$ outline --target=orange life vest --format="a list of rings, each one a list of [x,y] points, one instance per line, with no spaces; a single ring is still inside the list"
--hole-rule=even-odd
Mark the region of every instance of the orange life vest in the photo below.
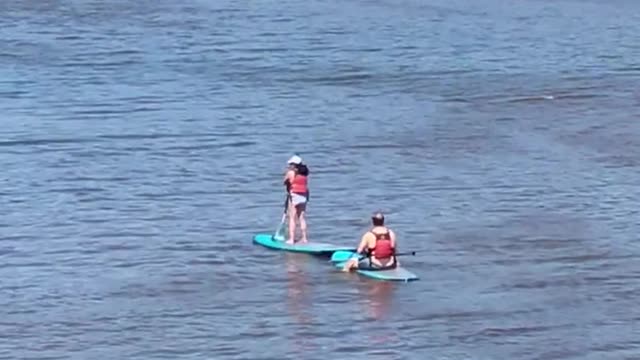
[[[296,174],[294,177],[293,181],[292,181],[290,189],[291,193],[301,194],[305,194],[308,192],[308,188],[307,183],[308,183],[307,176]]]
[[[387,232],[381,234],[373,233],[376,238],[376,242],[375,247],[371,250],[371,254],[375,257],[379,259],[384,259],[392,257],[395,253],[395,250],[392,245],[391,238],[389,230],[385,231]]]

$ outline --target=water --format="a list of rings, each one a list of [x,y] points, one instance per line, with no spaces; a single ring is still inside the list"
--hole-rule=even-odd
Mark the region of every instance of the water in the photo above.
[[[0,170],[0,358],[7,359],[470,359],[637,359],[640,355],[640,276],[638,236],[640,232],[640,90],[640,4],[636,1],[460,0],[242,1],[82,1],[8,1],[0,5],[2,40],[0,47]],[[283,165],[292,152],[299,152],[311,167],[310,239],[355,244],[374,210],[383,209],[404,250],[419,252],[402,262],[422,280],[407,284],[380,283],[333,271],[323,259],[268,251],[250,243],[254,233],[274,231],[281,214]]]

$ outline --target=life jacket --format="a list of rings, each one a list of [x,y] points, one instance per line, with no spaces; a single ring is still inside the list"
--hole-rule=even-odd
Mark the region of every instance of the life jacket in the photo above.
[[[394,256],[396,250],[392,246],[391,237],[388,228],[385,233],[377,233],[371,232],[376,238],[376,243],[374,248],[370,250],[371,255],[379,259],[385,259]]]
[[[293,180],[290,185],[290,192],[298,194],[306,194],[308,191],[308,177],[309,171],[306,165],[301,164],[296,167],[296,173]]]

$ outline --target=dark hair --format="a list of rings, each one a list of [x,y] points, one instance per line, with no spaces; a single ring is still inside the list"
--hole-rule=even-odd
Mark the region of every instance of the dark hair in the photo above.
[[[301,163],[296,165],[297,173],[303,176],[308,176],[309,174],[309,170],[307,166],[305,164]]]
[[[384,216],[381,212],[377,212],[372,215],[372,222],[374,226],[383,226],[384,224],[384,220],[385,220]]]

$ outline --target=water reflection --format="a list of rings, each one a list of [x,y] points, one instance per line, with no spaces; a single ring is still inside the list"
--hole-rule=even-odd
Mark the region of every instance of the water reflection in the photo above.
[[[294,253],[288,253],[284,255],[287,272],[287,308],[289,315],[292,320],[294,330],[290,337],[293,341],[293,351],[299,354],[302,359],[311,350],[318,347],[311,341],[313,336],[309,336],[313,323],[313,319],[309,311],[311,304],[311,298],[310,287],[308,282],[308,277],[304,269],[305,264],[311,259],[308,256]]]
[[[391,307],[393,295],[396,284],[386,281],[365,280],[360,283],[359,290],[365,300],[364,302],[365,309],[368,315],[375,320],[384,320],[386,317]]]
[[[364,326],[368,345],[370,354],[383,355],[375,352],[380,351],[388,351],[390,346],[399,343],[398,333],[389,327],[394,321],[388,317],[393,313],[393,300],[397,284],[387,281],[379,281],[367,279],[363,279],[358,287],[360,295],[362,299],[361,303],[364,307],[364,312],[368,315]]]

